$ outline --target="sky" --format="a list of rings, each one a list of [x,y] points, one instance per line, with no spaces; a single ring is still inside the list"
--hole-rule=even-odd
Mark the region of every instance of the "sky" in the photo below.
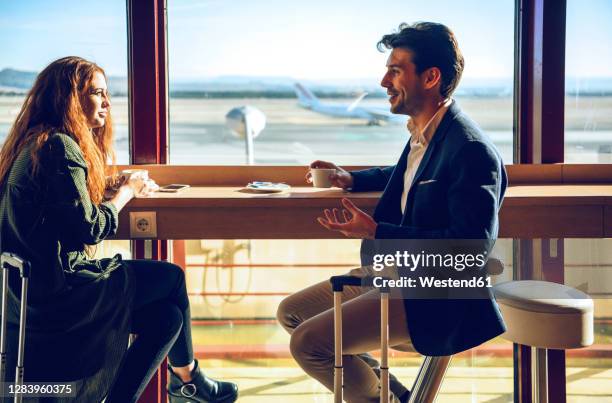
[[[171,81],[207,78],[232,75],[247,76],[279,76],[310,80],[358,79],[382,76],[387,55],[378,52],[375,45],[382,35],[394,31],[399,23],[426,20],[444,23],[454,31],[466,60],[464,78],[513,78],[514,4],[513,0],[440,0],[436,1],[384,0],[311,0],[298,2],[293,0],[168,0],[168,38],[169,72]],[[126,0],[24,0],[1,0],[0,5],[0,69],[8,67],[38,72],[54,59],[71,54],[91,59],[101,65],[109,75],[127,75]],[[612,47],[607,44],[612,35],[612,0],[568,0],[567,49],[566,75],[585,77],[612,77]]]

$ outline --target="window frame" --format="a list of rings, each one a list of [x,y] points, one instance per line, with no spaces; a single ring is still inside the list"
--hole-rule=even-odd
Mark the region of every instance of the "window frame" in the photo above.
[[[564,108],[566,0],[515,0],[515,32],[514,113],[513,135],[514,163],[519,165],[564,163]],[[129,53],[130,155],[132,164],[168,164],[168,119],[167,28],[167,0],[127,0]],[[515,346],[515,401],[531,402],[531,375],[529,350],[524,346]],[[561,351],[550,351],[549,363],[550,401],[565,402],[565,353]],[[134,242],[135,258],[147,257],[162,259],[168,257],[168,241],[153,241],[150,246],[139,240]],[[160,371],[149,386],[140,401],[165,401],[165,371]],[[520,241],[516,248],[516,259],[522,261],[533,254],[533,241]],[[269,167],[270,171],[283,170],[282,166]]]

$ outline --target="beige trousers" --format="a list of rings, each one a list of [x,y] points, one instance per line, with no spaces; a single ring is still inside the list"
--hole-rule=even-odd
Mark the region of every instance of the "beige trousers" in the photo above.
[[[328,279],[292,294],[280,303],[277,314],[278,321],[291,334],[290,349],[294,358],[306,373],[320,382],[330,390],[333,390],[334,354],[333,310],[333,293]],[[379,364],[367,352],[380,349],[380,299],[378,290],[356,287],[345,287],[342,297],[343,335],[344,399],[352,403],[379,402],[380,384],[378,373]],[[407,328],[405,308],[401,298],[389,298],[389,346],[410,344],[410,338]],[[391,390],[396,397],[407,391],[395,378],[391,377]],[[350,271],[348,275],[359,276],[373,274],[370,268],[358,268]]]

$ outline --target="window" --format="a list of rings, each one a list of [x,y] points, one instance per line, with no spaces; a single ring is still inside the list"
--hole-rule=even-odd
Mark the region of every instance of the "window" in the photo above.
[[[594,300],[594,344],[584,349],[566,350],[566,372],[568,401],[582,401],[582,399],[591,399],[595,401],[603,401],[612,399],[612,392],[609,387],[603,387],[610,382],[606,379],[612,365],[612,358],[609,353],[612,346],[612,287],[612,253],[612,241],[608,239],[564,239],[565,260],[564,283],[585,292]]]
[[[54,60],[64,56],[75,55],[95,62],[106,71],[111,98],[117,158],[119,164],[129,163],[127,76],[127,34],[125,1],[113,0],[104,3],[103,7],[96,1],[70,0],[56,1],[32,0],[26,2],[0,1],[0,41],[2,48],[0,55],[0,142],[1,146],[22,106],[26,94],[31,87],[38,73]],[[108,257],[120,252],[126,260],[131,257],[129,241],[105,241],[96,247],[96,257]]]
[[[0,2],[0,42],[4,47],[0,57],[0,144],[2,143],[22,105],[25,94],[31,87],[37,74],[52,61],[65,56],[74,55],[83,57],[100,65],[107,72],[114,121],[115,139],[118,163],[127,164],[129,160],[127,80],[127,45],[126,6],[125,1],[115,0],[107,2],[101,8],[99,2],[88,0],[67,0],[51,2],[40,0],[34,0],[25,2]]]
[[[477,1],[461,2],[443,1],[435,6],[394,1],[312,1],[305,3],[288,3],[275,0],[262,1],[206,2],[175,0],[168,3],[169,163],[174,164],[207,165],[243,165],[250,155],[256,165],[306,165],[317,158],[350,165],[389,165],[395,163],[408,138],[404,118],[387,122],[370,115],[334,117],[330,110],[388,110],[387,94],[379,84],[384,73],[387,55],[375,49],[378,39],[398,28],[399,23],[426,20],[442,22],[454,30],[467,63],[462,81],[454,96],[461,106],[494,140],[507,164],[512,162],[513,133],[514,1],[507,0],[496,2]],[[357,264],[359,243],[351,240],[204,240],[184,242],[188,289],[191,297],[195,351],[203,357],[218,358],[216,375],[224,375],[240,383],[252,382],[245,394],[256,400],[285,401],[290,393],[308,401],[328,398],[328,390],[302,373],[288,352],[289,335],[275,321],[276,309],[283,296],[348,270]],[[486,396],[501,401],[513,401],[512,343],[497,339],[487,343],[480,352],[453,361],[440,401]],[[390,365],[403,382],[410,384],[421,360],[416,353],[395,353]],[[300,106],[299,91],[305,99],[309,91],[328,107],[325,115]],[[256,135],[251,155],[244,137],[243,115],[247,117]],[[511,241],[499,241],[500,247],[508,255],[507,264],[511,266]],[[489,371],[496,371],[495,393],[489,393]],[[275,387],[279,378],[286,379],[281,387]],[[233,360],[250,360],[238,366]],[[464,382],[468,373],[475,382]]]
[[[506,163],[512,163],[514,2],[509,0],[495,2],[477,1],[460,2],[444,1],[432,5],[418,2],[314,1],[297,4],[274,0],[256,3],[248,1],[220,2],[199,2],[191,0],[178,0],[168,3],[168,37],[170,109],[170,163],[177,164],[235,165],[248,161],[247,154],[252,155],[254,163],[266,165],[305,165],[316,159],[330,160],[340,164],[365,165],[389,165],[396,161],[407,140],[404,117],[383,118],[389,108],[385,91],[379,84],[385,70],[386,54],[378,52],[375,45],[382,36],[395,30],[400,22],[433,21],[444,23],[454,31],[466,60],[466,67],[455,97],[464,110],[490,135],[501,151]],[[250,131],[256,135],[252,154],[245,142],[243,116],[248,116]],[[316,97],[323,106],[318,113],[307,107]]]
[[[609,45],[609,39],[612,35],[612,28],[609,22],[612,17],[612,3],[605,0],[594,0],[587,3],[574,0],[567,0],[567,11],[565,105],[565,162],[574,163],[612,163],[612,49]]]

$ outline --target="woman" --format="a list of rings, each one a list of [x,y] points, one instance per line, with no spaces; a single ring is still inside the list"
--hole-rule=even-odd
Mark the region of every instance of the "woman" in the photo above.
[[[172,402],[234,402],[238,394],[236,385],[211,379],[205,376],[194,359],[190,331],[190,312],[183,271],[178,266],[165,262],[138,260],[122,261],[120,256],[97,260],[90,259],[93,246],[116,232],[119,212],[134,195],[147,194],[157,186],[153,182],[132,176],[128,180],[106,181],[107,162],[114,162],[110,106],[104,71],[93,63],[78,57],[65,57],[52,63],[40,73],[28,95],[0,152],[0,250],[16,253],[31,262],[25,373],[26,382],[56,382],[75,381],[76,402],[99,402],[106,396],[107,403],[136,401],[164,357],[169,355],[169,395]],[[9,324],[18,323],[17,305],[19,290],[17,276],[13,276],[9,288]],[[137,334],[135,341],[127,349],[129,332]]]

